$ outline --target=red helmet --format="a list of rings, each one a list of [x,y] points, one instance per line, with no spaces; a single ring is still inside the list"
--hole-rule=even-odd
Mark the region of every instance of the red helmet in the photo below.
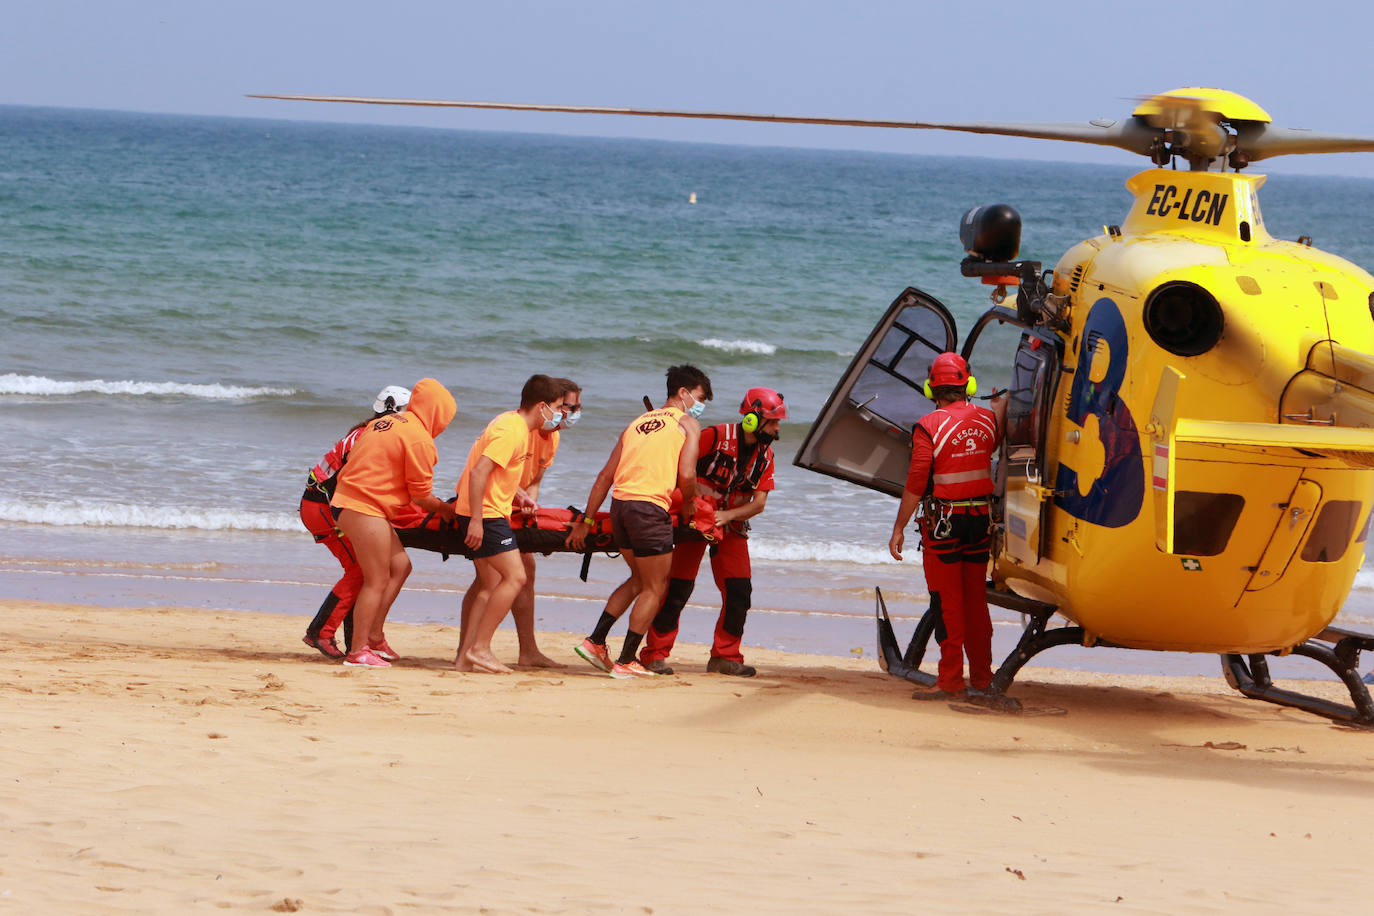
[[[745,418],[742,424],[747,432],[753,432],[765,421],[774,419],[781,420],[787,418],[787,411],[783,396],[771,388],[757,387],[748,390],[740,404],[740,414]]]
[[[947,386],[964,386],[970,377],[967,363],[961,356],[953,352],[946,352],[938,355],[932,362],[929,373],[929,382],[932,387]]]
[[[923,386],[924,392],[928,398],[933,398],[932,388],[947,386],[962,387],[967,395],[972,396],[977,390],[976,381],[971,375],[966,361],[959,354],[952,352],[938,354],[932,362],[928,376]]]

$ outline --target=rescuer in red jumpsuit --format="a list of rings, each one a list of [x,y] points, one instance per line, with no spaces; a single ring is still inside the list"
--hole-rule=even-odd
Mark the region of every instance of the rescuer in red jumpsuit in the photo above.
[[[915,690],[916,699],[950,699],[966,695],[963,662],[967,654],[971,689],[984,692],[992,680],[991,649],[992,630],[986,597],[986,577],[989,558],[990,498],[994,488],[990,463],[1003,434],[1006,398],[994,399],[995,412],[969,402],[977,386],[963,357],[949,351],[934,358],[924,390],[937,407],[915,424],[909,473],[889,543],[890,555],[901,561],[905,529],[918,505],[923,507],[920,523],[924,571],[932,607],[939,612],[934,634],[940,647],[937,684]]]

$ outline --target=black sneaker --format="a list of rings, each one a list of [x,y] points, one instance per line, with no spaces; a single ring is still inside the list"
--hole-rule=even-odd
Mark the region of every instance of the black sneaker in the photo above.
[[[656,659],[644,665],[646,669],[658,675],[673,675],[676,671],[663,659]]]
[[[912,694],[912,698],[916,700],[928,700],[935,701],[942,700],[951,701],[965,699],[969,696],[968,691],[962,690],[955,692],[946,691],[936,686],[918,686]]]
[[[714,673],[740,677],[751,677],[756,675],[757,671],[754,667],[735,660],[718,657],[712,657],[709,661],[706,669],[708,673]]]

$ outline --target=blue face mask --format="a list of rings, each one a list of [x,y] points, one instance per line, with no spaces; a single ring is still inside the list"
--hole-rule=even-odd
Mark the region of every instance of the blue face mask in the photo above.
[[[563,416],[563,425],[565,428],[574,426],[580,418],[581,414],[581,408],[579,406],[571,412],[567,413]]]
[[[552,431],[556,430],[563,419],[563,414],[559,411],[553,409],[551,418],[544,420],[542,427],[544,431]]]
[[[695,419],[699,419],[704,413],[706,402],[697,400],[693,397],[693,401],[692,406],[685,409],[685,413]]]

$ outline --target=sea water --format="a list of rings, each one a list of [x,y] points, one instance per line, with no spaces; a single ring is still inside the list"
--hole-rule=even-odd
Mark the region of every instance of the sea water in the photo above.
[[[517,406],[521,384],[533,372],[569,376],[583,385],[585,410],[544,483],[543,504],[581,506],[597,470],[645,395],[662,402],[666,366],[689,361],[710,373],[716,395],[703,422],[734,421],[743,390],[759,384],[783,391],[791,412],[778,447],[778,485],[750,538],[756,580],[747,643],[821,652],[872,651],[873,585],[881,586],[903,628],[926,607],[919,563],[887,557],[894,500],[790,465],[797,444],[878,316],[910,284],[944,301],[964,329],[988,306],[988,289],[959,275],[958,218],[973,204],[1009,202],[1023,213],[1022,255],[1052,264],[1069,245],[1123,219],[1131,201],[1123,185],[1140,163],[1102,166],[15,107],[0,107],[0,480],[0,595],[124,606],[168,604],[313,613],[338,566],[304,531],[295,512],[308,467],[369,408],[376,390],[433,375],[458,397],[459,416],[439,439],[435,491],[450,495],[471,442],[494,414]],[[1318,246],[1370,267],[1374,244],[1364,230],[1374,197],[1371,180],[1283,176],[1263,189],[1267,228],[1278,237],[1312,236]],[[575,557],[556,555],[539,563],[540,627],[585,630],[624,570],[619,559],[597,558],[583,584]],[[416,551],[416,572],[394,612],[399,619],[453,621],[471,565]],[[684,620],[687,639],[708,640],[716,596],[706,575]],[[1374,573],[1363,571],[1343,621],[1374,624]],[[999,613],[999,641],[1014,640],[1020,618]],[[986,385],[1006,381],[1002,366],[976,366]]]

